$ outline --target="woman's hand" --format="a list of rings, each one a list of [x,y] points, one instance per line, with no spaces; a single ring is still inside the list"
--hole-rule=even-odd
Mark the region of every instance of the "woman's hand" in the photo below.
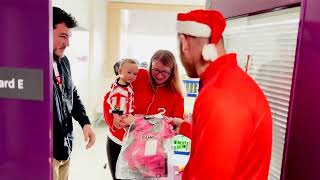
[[[175,132],[178,133],[179,133],[180,127],[182,123],[183,121],[184,123],[184,120],[180,118],[170,118],[166,121],[170,123],[172,123],[175,127],[176,125]]]

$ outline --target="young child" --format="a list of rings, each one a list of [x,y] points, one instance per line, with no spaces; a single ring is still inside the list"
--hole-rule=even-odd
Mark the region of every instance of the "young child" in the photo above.
[[[120,64],[119,71],[118,69],[119,76],[118,74],[117,78],[113,84],[112,82],[111,88],[110,95],[107,101],[109,103],[110,107],[110,113],[112,113],[114,117],[112,130],[120,129],[121,120],[121,116],[125,115],[129,115],[133,113],[134,111],[134,95],[131,83],[136,79],[138,71],[138,65],[136,61],[132,59],[123,59]]]

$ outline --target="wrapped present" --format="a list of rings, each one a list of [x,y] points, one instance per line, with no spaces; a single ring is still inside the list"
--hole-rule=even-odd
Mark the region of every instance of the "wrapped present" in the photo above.
[[[175,135],[172,125],[166,121],[167,117],[163,116],[153,115],[155,116],[146,116],[138,117],[134,123],[130,126],[126,134],[123,142],[121,151],[119,155],[116,167],[116,177],[120,179],[139,179],[157,177],[167,177],[168,173],[168,152],[172,150],[170,144],[170,138]]]

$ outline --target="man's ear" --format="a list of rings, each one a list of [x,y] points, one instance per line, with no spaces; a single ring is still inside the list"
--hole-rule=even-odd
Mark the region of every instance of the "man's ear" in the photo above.
[[[187,53],[189,50],[189,42],[187,40],[185,35],[181,34],[180,36],[179,34],[179,38],[181,43],[181,50],[183,53]]]

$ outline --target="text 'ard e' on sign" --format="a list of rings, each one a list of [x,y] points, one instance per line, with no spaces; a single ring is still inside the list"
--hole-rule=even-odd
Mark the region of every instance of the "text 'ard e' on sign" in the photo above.
[[[0,67],[0,98],[16,99],[29,100],[35,100],[42,101],[43,99],[43,73],[42,69],[36,69],[18,68]]]

